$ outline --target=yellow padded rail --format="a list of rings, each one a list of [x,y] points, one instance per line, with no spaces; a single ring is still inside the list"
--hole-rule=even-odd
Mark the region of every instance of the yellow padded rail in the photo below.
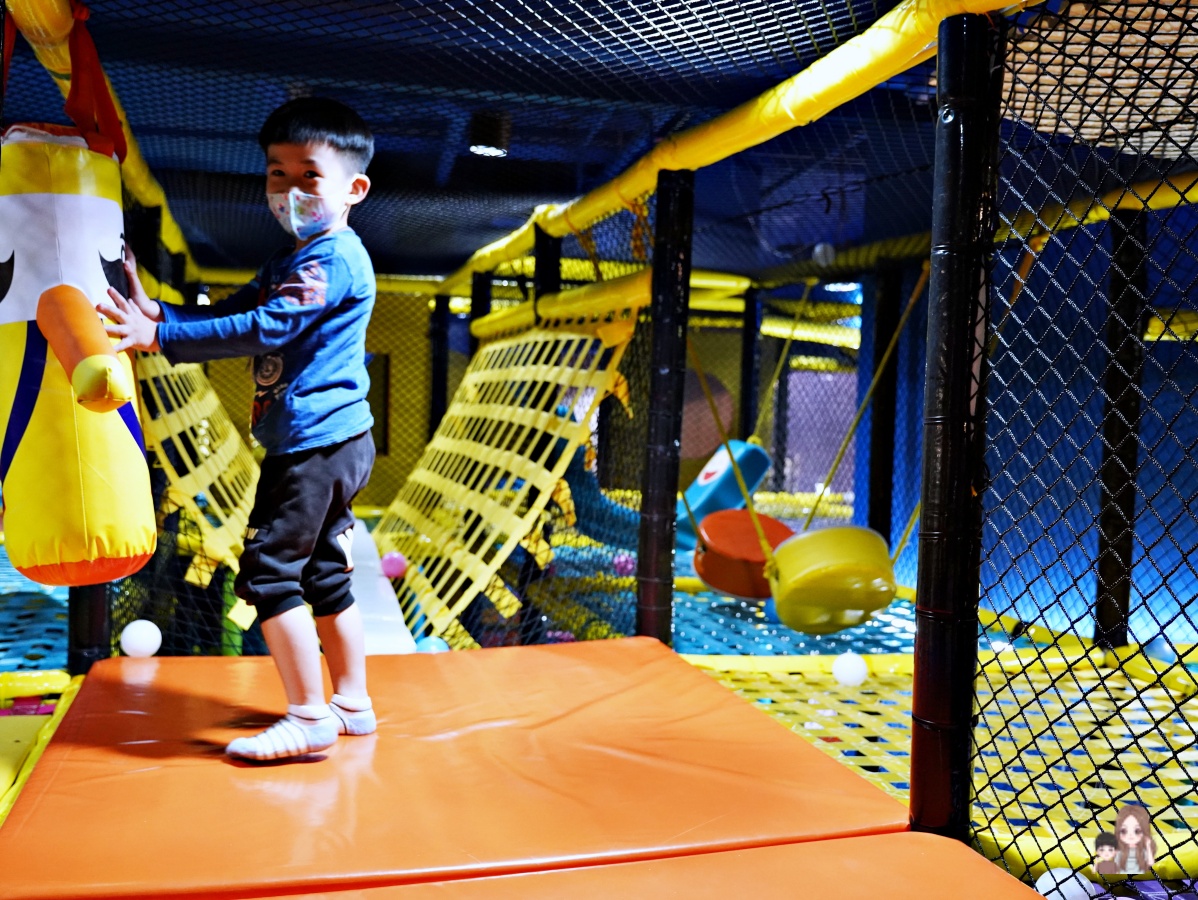
[[[31,773],[70,706],[82,684],[83,676],[77,676],[61,687],[61,695],[55,706],[54,713],[48,717],[41,716],[27,717],[40,720],[41,724],[37,728],[36,733],[33,737],[11,783],[5,784],[0,780],[0,826],[4,822]],[[50,673],[52,678],[56,679],[59,673]]]

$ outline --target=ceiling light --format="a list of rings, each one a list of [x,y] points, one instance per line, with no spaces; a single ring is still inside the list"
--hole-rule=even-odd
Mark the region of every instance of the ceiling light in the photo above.
[[[469,149],[472,154],[489,157],[507,157],[510,142],[511,128],[511,119],[508,113],[501,111],[487,111],[481,110],[473,113],[470,124],[469,135]]]

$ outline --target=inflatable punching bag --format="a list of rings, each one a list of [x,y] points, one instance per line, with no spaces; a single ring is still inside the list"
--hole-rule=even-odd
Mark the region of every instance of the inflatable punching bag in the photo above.
[[[8,555],[16,569],[37,582],[60,585],[98,584],[134,573],[152,556],[156,541],[156,523],[135,393],[136,383],[128,354],[115,354],[96,308],[110,285],[128,295],[121,259],[124,247],[119,163],[110,155],[93,150],[78,131],[46,125],[14,125],[0,138],[0,481]]]

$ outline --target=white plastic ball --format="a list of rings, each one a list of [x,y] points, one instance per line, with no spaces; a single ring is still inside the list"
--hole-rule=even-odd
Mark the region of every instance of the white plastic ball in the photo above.
[[[122,631],[120,637],[120,645],[123,652],[130,657],[141,658],[153,656],[159,649],[162,643],[162,635],[160,629],[153,622],[142,619],[131,621]]]
[[[813,249],[812,256],[813,261],[817,264],[825,267],[830,266],[834,263],[836,256],[835,248],[831,244],[824,242],[820,242],[815,245]]]
[[[845,686],[854,687],[861,685],[868,676],[868,667],[864,658],[855,652],[850,651],[839,655],[834,661],[832,667],[832,674],[838,683]]]
[[[1048,900],[1090,900],[1099,893],[1099,889],[1078,872],[1065,868],[1054,868],[1046,871],[1035,882],[1035,890]]]

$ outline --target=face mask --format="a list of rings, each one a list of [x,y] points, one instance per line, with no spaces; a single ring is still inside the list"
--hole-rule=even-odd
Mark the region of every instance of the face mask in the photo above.
[[[284,230],[302,241],[329,229],[337,220],[339,213],[334,210],[326,198],[301,192],[296,187],[285,193],[268,193],[267,198],[270,209]]]

